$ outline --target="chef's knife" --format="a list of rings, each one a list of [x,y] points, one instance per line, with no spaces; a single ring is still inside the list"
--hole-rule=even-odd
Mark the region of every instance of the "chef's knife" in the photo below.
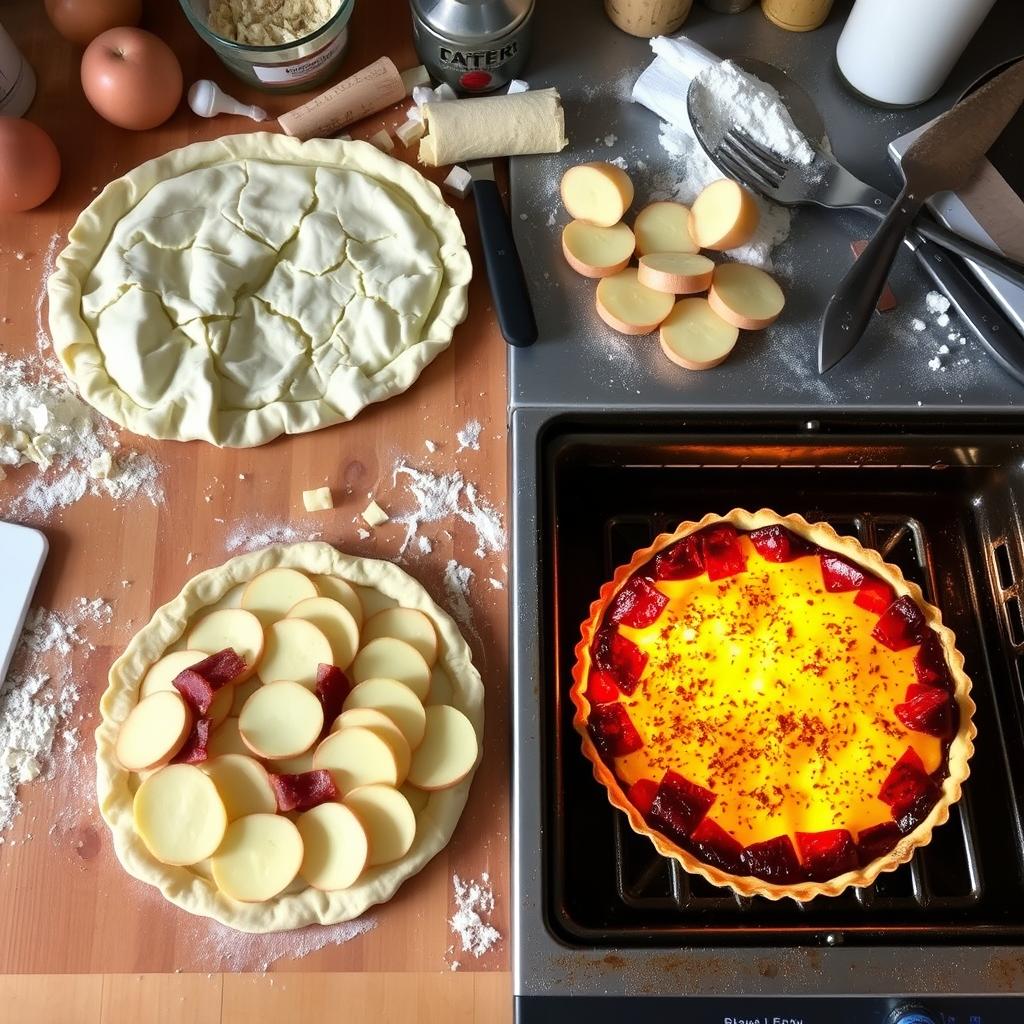
[[[536,341],[538,332],[530,297],[509,219],[495,180],[493,162],[488,159],[469,163],[468,168],[473,180],[473,190],[481,239],[489,282],[502,335],[509,344],[519,347],[529,346]]]
[[[989,147],[993,144],[1024,101],[1024,60],[1015,64],[936,120],[907,150],[900,164],[907,184],[864,251],[837,287],[824,313],[819,334],[819,372],[824,373],[856,346],[871,316],[898,249],[926,198],[938,192],[961,189],[969,182]]]

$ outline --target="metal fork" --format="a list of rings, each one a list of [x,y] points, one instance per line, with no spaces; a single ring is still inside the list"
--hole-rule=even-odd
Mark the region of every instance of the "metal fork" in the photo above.
[[[714,151],[713,158],[716,163],[750,188],[783,205],[811,204],[829,208],[851,208],[866,211],[882,220],[892,204],[893,198],[860,180],[828,154],[816,146],[814,160],[808,165],[799,165],[785,161],[737,127],[726,133]],[[982,266],[1020,286],[1024,286],[1024,267],[1008,258],[925,219],[919,219],[914,226],[917,232],[936,244]]]

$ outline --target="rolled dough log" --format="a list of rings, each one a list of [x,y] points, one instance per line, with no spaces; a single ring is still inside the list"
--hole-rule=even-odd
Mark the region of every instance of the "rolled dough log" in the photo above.
[[[436,166],[457,163],[467,160],[526,154],[559,152],[568,145],[564,127],[564,115],[557,90],[553,88],[531,92],[459,100],[455,102],[428,102],[421,111],[428,132],[420,142],[419,159],[422,164]]]

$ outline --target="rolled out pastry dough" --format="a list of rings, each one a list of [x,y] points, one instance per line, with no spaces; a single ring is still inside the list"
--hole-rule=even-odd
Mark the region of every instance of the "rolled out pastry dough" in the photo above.
[[[424,105],[422,115],[428,132],[420,144],[419,161],[430,166],[452,164],[467,160],[516,155],[558,152],[566,147],[564,116],[558,91],[551,88],[534,92],[459,100],[455,102],[432,102]]]

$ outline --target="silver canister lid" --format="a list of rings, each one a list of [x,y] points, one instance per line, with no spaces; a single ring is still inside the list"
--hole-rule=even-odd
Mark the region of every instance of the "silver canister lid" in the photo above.
[[[531,14],[535,0],[411,0],[413,9],[419,18],[437,34],[453,39],[471,42],[485,38],[494,38],[514,29]]]

